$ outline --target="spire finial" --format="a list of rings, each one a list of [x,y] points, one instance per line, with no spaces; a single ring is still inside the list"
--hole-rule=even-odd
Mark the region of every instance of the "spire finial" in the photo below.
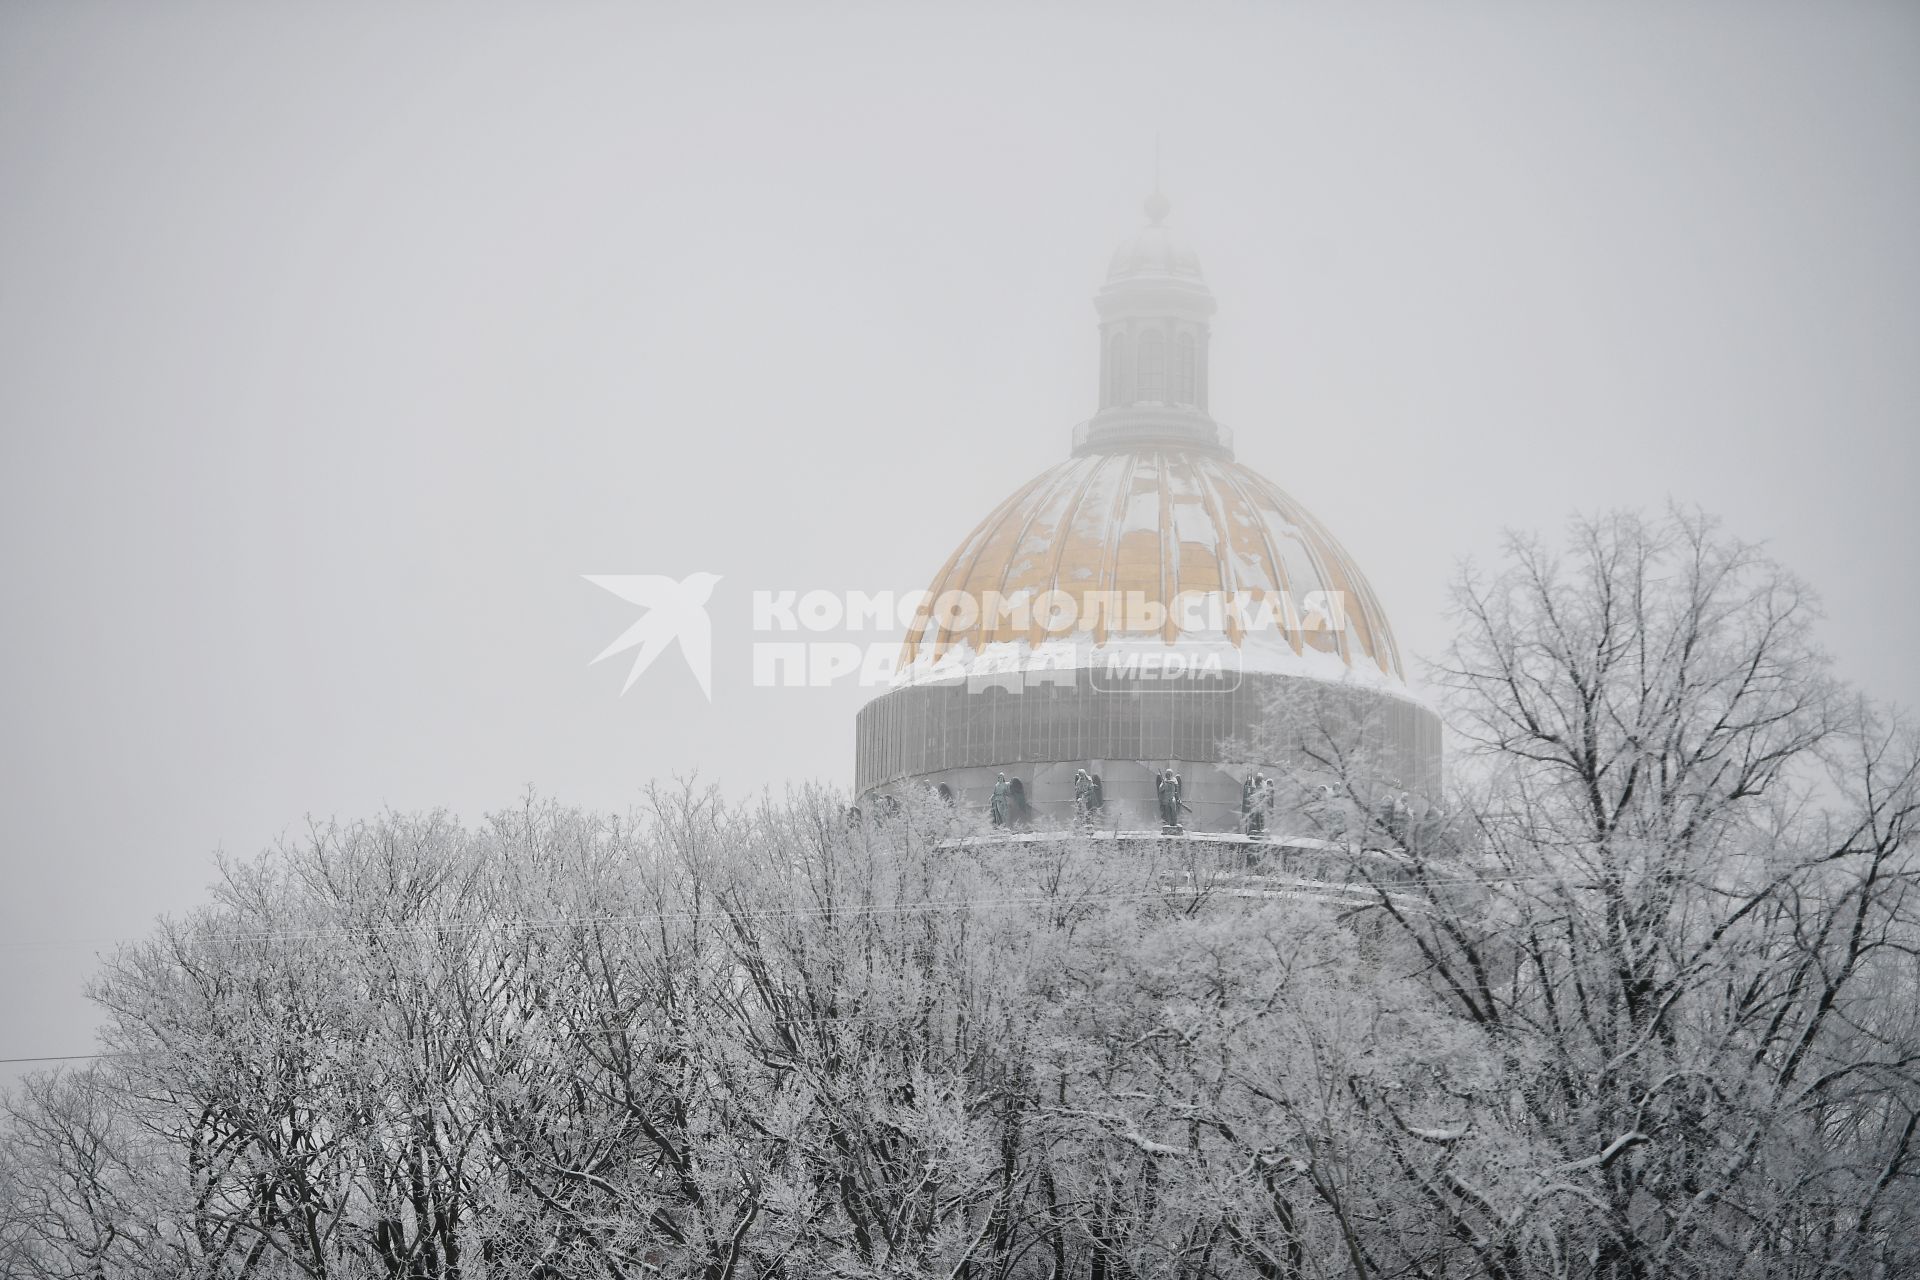
[[[1160,139],[1156,134],[1154,148],[1154,183],[1152,193],[1145,202],[1144,208],[1152,226],[1157,226],[1163,223],[1171,208],[1170,203],[1162,191],[1160,171]]]

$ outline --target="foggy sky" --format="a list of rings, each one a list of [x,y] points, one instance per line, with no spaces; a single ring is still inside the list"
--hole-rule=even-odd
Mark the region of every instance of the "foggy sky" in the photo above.
[[[1900,5],[1486,6],[819,7],[10,5],[0,7],[0,789],[0,1057],[86,1052],[96,1016],[78,994],[97,951],[205,898],[215,850],[248,855],[314,817],[443,806],[473,818],[537,791],[599,808],[625,808],[648,779],[695,771],[734,794],[851,779],[854,712],[872,691],[752,689],[746,631],[752,589],[916,589],[995,502],[1067,453],[1069,428],[1095,410],[1094,292],[1113,246],[1140,226],[1158,137],[1174,228],[1197,249],[1216,297],[1212,406],[1251,463],[1324,519],[1367,572],[1408,652],[1437,655],[1455,561],[1490,555],[1502,527],[1556,530],[1572,510],[1696,503],[1770,548],[1823,593],[1840,671],[1877,695],[1920,706],[1915,553],[1920,547],[1920,10]],[[712,704],[672,654],[621,698],[624,663],[587,664],[635,615],[580,574],[719,572]]]

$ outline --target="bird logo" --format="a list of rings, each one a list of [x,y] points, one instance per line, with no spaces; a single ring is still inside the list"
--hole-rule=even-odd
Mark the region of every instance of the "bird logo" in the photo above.
[[[582,575],[586,580],[645,610],[640,618],[593,659],[589,666],[630,649],[638,648],[621,692],[623,696],[669,644],[677,640],[683,657],[707,699],[711,702],[711,623],[705,608],[721,575],[699,572],[677,581],[665,575]]]

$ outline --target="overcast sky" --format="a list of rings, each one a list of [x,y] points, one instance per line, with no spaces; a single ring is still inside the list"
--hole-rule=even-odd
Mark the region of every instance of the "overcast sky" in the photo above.
[[[1323,518],[1366,570],[1411,653],[1436,653],[1455,561],[1489,554],[1501,527],[1556,529],[1573,509],[1694,502],[1771,549],[1823,592],[1840,670],[1879,695],[1919,706],[1920,9],[1910,5],[1083,6],[227,6],[10,4],[0,7],[0,777],[0,1057],[87,1051],[95,1018],[79,992],[97,951],[203,899],[215,850],[248,855],[315,817],[443,805],[473,817],[537,790],[597,808],[625,807],[647,780],[695,770],[737,795],[808,780],[850,784],[854,712],[871,691],[753,689],[748,604],[753,589],[915,589],[992,504],[1067,452],[1069,429],[1095,409],[1094,289],[1150,186],[1156,136],[1176,229],[1197,248],[1216,296],[1213,411],[1238,432],[1239,454]],[[580,574],[719,572],[712,703],[672,654],[621,697],[624,663],[587,664],[636,614]]]

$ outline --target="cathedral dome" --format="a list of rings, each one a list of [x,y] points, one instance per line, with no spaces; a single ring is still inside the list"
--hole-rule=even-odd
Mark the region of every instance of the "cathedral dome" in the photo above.
[[[1171,447],[1145,447],[1073,457],[1038,476],[1002,503],[964,539],[937,575],[901,652],[903,682],[972,674],[977,663],[1020,667],[1044,645],[1070,642],[1090,652],[1117,640],[1115,603],[1144,605],[1164,644],[1219,651],[1236,669],[1392,687],[1404,685],[1400,656],[1380,603],[1355,562],[1326,528],[1289,495],[1252,469],[1214,453]],[[1023,619],[1007,610],[942,611],[938,604],[957,593],[969,600],[1035,601]],[[1213,600],[1271,606],[1267,627],[1255,616],[1208,606]]]
[[[1070,821],[1088,775],[1099,781],[1111,820],[1153,824],[1165,769],[1194,830],[1235,831],[1257,767],[1303,776],[1324,769],[1326,734],[1385,787],[1432,792],[1440,782],[1440,721],[1407,686],[1398,649],[1379,601],[1353,560],[1324,526],[1276,485],[1234,459],[1232,435],[1211,416],[1209,370],[1214,302],[1195,256],[1164,226],[1169,204],[1157,190],[1145,207],[1149,223],[1120,246],[1093,301],[1101,344],[1097,412],[1072,432],[1072,456],[1023,485],[967,534],[934,579],[904,641],[892,688],[862,708],[856,726],[856,792],[867,797],[919,786],[972,805],[1006,793],[1028,821]],[[1255,766],[1235,757],[1257,739],[1270,758]]]

